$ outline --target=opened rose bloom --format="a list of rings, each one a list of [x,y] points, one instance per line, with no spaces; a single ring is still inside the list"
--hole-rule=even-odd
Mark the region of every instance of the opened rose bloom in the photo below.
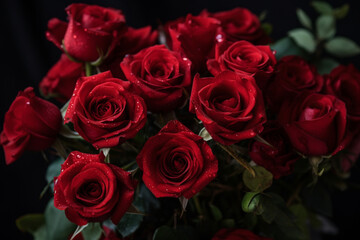
[[[292,173],[294,163],[301,157],[294,151],[285,131],[278,122],[274,121],[270,121],[265,124],[263,132],[260,135],[267,143],[256,141],[252,141],[249,147],[249,155],[254,162],[259,165],[262,166],[272,173],[276,180],[282,176],[288,175]],[[269,143],[270,145],[266,144]]]
[[[283,125],[286,132],[294,148],[300,153],[306,156],[327,156],[336,154],[339,151],[345,148],[349,141],[349,134],[347,134],[346,108],[344,102],[331,95],[326,95],[314,93],[304,93],[297,98],[290,101],[286,101],[282,106],[278,118],[279,122]]]
[[[69,24],[58,19],[51,19],[48,25],[47,38],[60,48],[63,43],[65,51],[73,58],[82,61],[89,62],[94,61],[108,54],[113,50],[120,35],[125,29],[125,19],[121,11],[116,9],[100,7],[100,6],[77,3],[69,5],[66,9],[69,20]]]
[[[146,106],[144,100],[139,96],[128,91],[130,83],[113,77],[110,71],[87,77],[81,77],[78,81],[66,112],[65,119],[65,123],[72,122],[76,131],[87,141],[93,144],[95,148],[115,147],[127,140],[134,137],[141,128],[145,125],[146,119]]]
[[[256,46],[246,41],[240,41],[233,43],[225,41],[221,41],[216,44],[215,58],[207,61],[207,66],[209,71],[215,76],[225,70],[228,70],[243,74],[247,74],[253,76],[261,89],[266,85],[266,82],[271,76],[274,71],[274,67],[276,63],[276,60],[274,54],[269,46]]]
[[[278,111],[284,101],[292,98],[296,98],[300,93],[307,92],[319,92],[322,90],[324,83],[323,77],[318,73],[315,67],[307,62],[302,57],[292,55],[281,58],[276,67],[275,73],[273,77],[269,83],[265,92],[266,98],[270,106],[276,111]]]
[[[155,112],[165,112],[177,109],[185,103],[191,86],[191,62],[187,59],[182,58],[179,53],[168,50],[164,45],[156,45],[145,49],[134,55],[129,55],[121,62],[121,67],[127,79],[131,82],[136,93],[143,97],[149,110]]]
[[[226,145],[230,145],[245,139],[253,138],[263,130],[263,125],[266,121],[266,117],[262,94],[253,77],[246,75],[242,75],[229,71],[225,71],[212,78],[200,78],[199,75],[195,75],[190,101],[190,111],[196,114],[197,118],[202,121],[206,129],[215,141],[219,142]]]
[[[28,87],[24,91],[20,91],[5,115],[4,125],[0,137],[0,143],[4,149],[5,155],[5,160],[8,165],[18,159],[26,150],[35,151],[40,151],[49,148],[54,142],[60,129],[62,119],[60,111],[55,105],[36,96],[32,87]]]
[[[202,189],[211,181],[215,178],[218,168],[218,163],[216,158],[213,154],[211,149],[201,137],[195,134],[177,120],[171,121],[165,125],[157,135],[150,137],[137,157],[137,162],[140,168],[143,172],[143,181],[152,193],[157,197],[179,197],[183,196],[189,199]]]
[[[114,165],[105,163],[103,153],[97,154],[87,154],[75,151],[73,151],[62,165],[61,172],[59,176],[55,178],[54,191],[54,203],[55,207],[61,210],[65,210],[65,214],[69,220],[78,225],[84,225],[90,222],[95,222],[104,221],[110,217],[114,224],[117,224],[130,206],[133,200],[134,190],[136,184],[129,173]]]

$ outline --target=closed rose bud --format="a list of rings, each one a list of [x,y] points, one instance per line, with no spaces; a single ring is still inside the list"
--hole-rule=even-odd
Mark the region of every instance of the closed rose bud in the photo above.
[[[5,116],[4,125],[0,137],[0,142],[4,149],[6,163],[9,164],[13,162],[20,157],[25,150],[36,151],[40,151],[50,147],[55,140],[60,129],[62,119],[60,111],[54,104],[35,96],[33,88],[29,87],[22,91],[20,91],[18,95],[11,105]]]

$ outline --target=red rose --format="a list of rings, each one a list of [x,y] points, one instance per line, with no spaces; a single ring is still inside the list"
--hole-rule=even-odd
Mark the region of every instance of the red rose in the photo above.
[[[168,35],[167,41],[170,48],[174,51],[180,52],[183,55],[190,59],[192,63],[192,71],[197,72],[202,72],[206,70],[206,60],[214,57],[214,49],[216,41],[216,36],[219,31],[219,21],[213,18],[207,17],[197,16],[193,16],[189,13],[185,18],[181,18],[169,23],[165,26],[165,30]]]
[[[218,19],[221,23],[222,30],[225,35],[225,39],[229,41],[234,42],[241,40],[245,40],[250,42],[254,44],[268,44],[270,40],[262,28],[258,17],[247,9],[239,7],[231,10],[214,13],[208,13],[207,11],[203,11],[201,15],[207,16]]]
[[[5,154],[5,160],[8,165],[20,157],[25,150],[36,151],[40,151],[50,147],[56,138],[61,126],[62,119],[60,111],[55,105],[36,96],[31,87],[27,87],[24,91],[20,91],[5,115],[4,125],[0,137],[0,144],[3,146]]]
[[[249,155],[254,162],[259,165],[262,166],[272,173],[276,180],[282,176],[288,175],[292,173],[293,164],[300,158],[299,155],[294,152],[285,131],[278,123],[274,122],[267,122],[264,126],[264,131],[259,135],[274,147],[272,147],[262,142],[256,141],[252,141],[249,148]]]
[[[129,27],[127,29],[124,33],[120,38],[115,48],[112,53],[100,67],[103,71],[110,70],[113,76],[120,78],[124,78],[124,74],[119,66],[121,62],[126,54],[134,54],[143,49],[152,45],[156,44],[158,37],[158,31],[152,31],[151,27],[147,26],[139,29],[136,29]]]
[[[332,70],[330,74],[326,76],[325,88],[325,92],[335,96],[344,102],[345,102],[347,110],[348,118],[353,121],[359,122],[360,120],[360,72],[353,66],[355,65],[351,65],[345,66],[341,65]]]
[[[65,102],[71,98],[77,79],[81,77],[83,72],[82,64],[74,62],[68,59],[68,57],[64,54],[62,54],[60,60],[50,69],[45,77],[41,81],[39,86],[43,94],[48,97],[52,96],[61,102]]]
[[[285,102],[282,106],[278,117],[279,121],[283,124],[286,131],[292,144],[297,151],[307,156],[324,156],[333,155],[344,148],[348,141],[348,134],[346,134],[346,109],[345,105],[342,101],[331,95],[325,95],[314,93],[308,93],[299,96],[295,100]]]
[[[212,240],[271,240],[271,239],[263,237],[256,235],[250,231],[245,229],[228,229],[222,228],[224,229],[220,229],[213,237]]]
[[[183,196],[188,199],[192,197],[210,182],[216,175],[218,168],[218,163],[216,158],[213,154],[211,149],[201,137],[192,132],[178,121],[170,121],[158,134],[148,139],[143,148],[137,157],[137,162],[141,170],[143,170],[143,181],[153,194],[157,197],[178,197]]]
[[[261,89],[273,73],[276,62],[275,56],[269,46],[256,46],[246,41],[239,41],[232,44],[232,43],[222,41],[217,43],[216,48],[215,55],[215,59],[211,59],[207,61],[207,66],[209,71],[215,76],[224,70],[228,70],[243,74],[245,74],[253,76]]]
[[[294,98],[301,93],[305,91],[314,92],[320,92],[323,86],[323,79],[317,72],[315,67],[307,63],[305,60],[298,56],[285,56],[277,63],[276,70],[273,80],[270,82],[266,91],[267,100],[273,109],[277,111],[285,100],[292,98]]]
[[[190,61],[181,57],[178,53],[170,51],[163,45],[157,45],[145,49],[134,55],[127,55],[121,64],[121,67],[127,79],[132,83],[136,93],[143,97],[149,110],[155,112],[164,112],[173,110],[183,105],[186,100],[186,90],[189,90],[192,81],[191,76],[191,65]]]
[[[68,107],[65,117],[65,123],[72,122],[76,131],[87,141],[93,144],[96,149],[103,148],[114,147],[135,136],[140,129],[145,125],[146,119],[146,106],[144,100],[140,97],[128,91],[129,83],[113,77],[109,71],[88,77],[82,77],[78,80]]]
[[[200,78],[199,75],[195,75],[190,101],[190,111],[196,114],[198,118],[202,121],[205,127],[214,140],[226,145],[230,145],[238,142],[242,140],[251,138],[262,131],[266,118],[262,94],[252,77],[247,75],[240,75],[229,71],[225,71],[212,78]]]
[[[103,153],[97,154],[85,154],[80,152],[74,151],[68,157],[62,166],[60,175],[54,179],[54,203],[55,207],[61,210],[65,210],[65,213],[68,219],[78,225],[84,225],[90,222],[98,222],[106,220],[110,217],[113,223],[117,224],[130,206],[133,200],[135,183],[130,174],[115,165],[104,163],[104,157]]]
[[[50,20],[48,25],[47,38],[59,47],[63,41],[65,49],[69,55],[78,60],[87,62],[94,61],[103,55],[107,55],[115,46],[117,40],[120,35],[125,29],[125,19],[121,11],[116,9],[99,7],[101,6],[81,4],[76,4],[72,4],[66,8],[69,20],[68,26],[67,24],[59,20],[55,19]]]

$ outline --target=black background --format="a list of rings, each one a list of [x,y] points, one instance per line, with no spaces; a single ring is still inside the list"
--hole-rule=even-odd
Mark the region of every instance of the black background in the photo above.
[[[1,0],[0,57],[1,61],[0,70],[0,100],[1,104],[0,123],[2,127],[4,115],[18,91],[32,85],[36,90],[39,83],[49,69],[58,59],[61,53],[54,45],[46,40],[45,35],[48,19],[55,17],[65,20],[66,16],[64,8],[75,1],[57,1],[41,0],[35,1]],[[125,14],[128,25],[134,27],[142,27],[148,25],[155,27],[159,24],[190,13],[197,14],[206,7],[210,12],[226,10],[239,6],[248,8],[256,14],[260,14],[263,10],[267,10],[267,16],[266,21],[273,24],[272,38],[276,40],[286,35],[287,31],[300,26],[295,13],[297,6],[303,9],[312,17],[317,15],[310,6],[309,1],[298,1],[282,0],[278,1],[242,0],[180,0],[176,1],[106,0],[82,1],[83,2],[121,9]],[[30,235],[19,232],[15,225],[15,219],[22,215],[29,213],[43,212],[49,196],[39,200],[39,195],[46,183],[44,177],[47,164],[39,153],[26,153],[13,164],[6,167],[2,150],[0,150],[0,171],[0,239],[31,239]],[[343,192],[334,192],[332,196],[334,203],[334,216],[330,219],[339,229],[339,236],[325,236],[324,239],[355,239],[351,236],[357,236],[360,225],[360,191],[353,188]],[[339,6],[346,2],[351,6],[349,14],[345,19],[339,21],[337,27],[338,35],[349,37],[360,44],[360,9],[356,4],[356,0],[346,1],[336,0],[329,2],[334,6]],[[360,172],[357,164],[352,170],[350,181],[355,184],[360,185]],[[345,64],[352,62],[360,70],[360,57],[357,57],[341,61]]]

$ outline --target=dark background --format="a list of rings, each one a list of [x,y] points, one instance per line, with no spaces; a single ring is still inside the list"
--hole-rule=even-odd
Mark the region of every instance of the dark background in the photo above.
[[[0,67],[1,101],[0,123],[2,127],[4,115],[19,90],[32,86],[37,89],[39,83],[49,69],[58,59],[61,53],[54,45],[46,40],[45,35],[48,19],[55,17],[66,20],[65,7],[75,1],[58,1],[40,0],[36,1],[2,0],[0,4],[2,10],[0,15],[1,63]],[[295,13],[297,6],[303,9],[312,17],[317,15],[310,6],[309,1],[297,1],[283,0],[279,1],[241,0],[180,0],[176,1],[106,0],[81,1],[81,2],[122,9],[126,17],[128,25],[134,27],[142,27],[148,25],[156,27],[158,23],[162,23],[190,13],[197,14],[206,7],[210,12],[226,10],[239,6],[248,8],[256,14],[260,14],[263,10],[267,10],[267,16],[266,21],[273,24],[272,38],[276,40],[286,35],[287,31],[300,26]],[[5,165],[2,148],[0,154],[0,222],[0,239],[31,239],[30,235],[19,232],[15,225],[15,221],[19,216],[29,213],[43,212],[48,197],[39,200],[40,193],[46,184],[44,176],[47,164],[39,153],[26,153],[14,163],[9,166]],[[324,239],[354,239],[353,236],[357,236],[360,225],[360,191],[354,188],[341,192],[332,193],[334,204],[334,216],[330,219],[339,229],[339,236],[325,236]],[[328,1],[334,6],[339,6],[347,2],[351,6],[349,14],[345,19],[339,21],[337,27],[338,35],[349,37],[360,45],[359,25],[360,21],[360,9],[356,4],[357,0],[339,1]],[[352,170],[350,181],[356,185],[360,184],[360,172],[357,164]],[[360,70],[360,57],[355,57],[341,62],[345,64],[352,62]]]

